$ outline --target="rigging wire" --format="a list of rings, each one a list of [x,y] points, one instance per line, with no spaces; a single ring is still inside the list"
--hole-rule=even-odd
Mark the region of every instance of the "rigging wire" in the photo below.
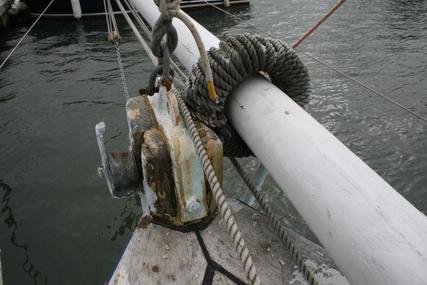
[[[355,84],[361,87],[382,98],[405,111],[417,118],[427,123],[427,118],[424,117],[416,112],[411,110],[397,101],[376,90],[364,83],[354,78],[342,71],[334,67],[322,60],[303,51],[296,47],[293,48],[298,52],[331,70],[339,74]],[[224,13],[229,16],[238,20],[244,24],[253,28],[263,33],[272,37],[276,37],[273,34],[263,29],[245,21],[245,20],[213,4],[208,2],[205,0],[200,0],[212,7]],[[294,43],[299,45],[298,40]]]
[[[24,40],[29,33],[34,27],[40,19],[45,13],[54,1],[55,0],[51,0],[44,10],[42,12],[33,23],[26,32],[23,36],[14,47],[0,65],[0,71],[6,63],[15,51],[20,45]]]

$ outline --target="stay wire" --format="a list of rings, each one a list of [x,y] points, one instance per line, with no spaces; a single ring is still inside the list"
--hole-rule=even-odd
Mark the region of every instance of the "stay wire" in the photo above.
[[[51,0],[44,10],[42,12],[37,18],[34,22],[29,28],[23,36],[14,47],[0,65],[0,71],[15,51],[20,45],[31,31],[48,9],[54,1],[55,0]]]
[[[364,83],[354,78],[342,71],[332,66],[324,61],[313,56],[303,51],[296,47],[293,48],[300,53],[331,70],[332,70],[357,85],[384,99],[394,105],[398,107],[417,118],[427,123],[427,118],[424,117],[416,112],[411,110],[407,107],[403,105],[395,100],[376,90]],[[234,18],[247,25],[271,37],[275,37],[273,34],[265,30],[245,21],[245,20],[213,4],[206,1],[207,0],[202,0],[203,2],[216,9],[224,13],[229,16]]]

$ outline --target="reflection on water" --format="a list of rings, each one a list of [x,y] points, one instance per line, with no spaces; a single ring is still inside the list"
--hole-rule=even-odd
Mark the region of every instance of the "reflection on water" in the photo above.
[[[135,206],[141,206],[140,201],[138,196],[134,196],[136,197],[127,198],[123,207],[119,215],[113,219],[112,224],[109,224],[105,227],[112,232],[111,237],[111,241],[115,241],[119,237],[123,236],[128,233],[133,231],[136,227],[141,217],[141,213],[135,213]]]
[[[30,245],[21,243],[18,240],[20,239],[17,237],[18,227],[18,223],[13,213],[13,209],[9,205],[13,189],[8,185],[0,178],[0,189],[2,190],[3,194],[1,202],[0,213],[2,213],[2,218],[4,215],[4,221],[7,226],[9,230],[10,237],[9,242],[19,251],[21,251],[21,256],[23,252],[23,258],[22,269],[28,276],[28,277],[34,281],[34,284],[40,284],[40,280],[47,284],[47,278],[42,276],[42,275],[32,262],[30,260],[28,249]]]
[[[127,130],[120,78],[113,46],[106,41],[105,19],[99,18],[73,21],[42,20],[0,73],[0,174],[1,218],[6,223],[0,223],[0,247],[2,251],[5,284],[103,284],[138,221],[141,212],[138,199],[116,200],[111,198],[104,182],[96,174],[99,158],[93,126],[101,120],[107,123],[107,141],[113,150],[124,150],[127,146]],[[364,1],[349,1],[313,35],[304,42],[301,49],[339,68],[427,117],[427,41],[427,1]],[[307,110],[383,177],[422,212],[427,213],[427,174],[427,131],[425,125],[399,109],[368,93],[302,55],[311,75],[313,95]],[[336,1],[292,0],[253,0],[250,7],[232,8],[228,11],[243,18],[243,24],[214,10],[193,12],[194,17],[220,38],[230,34],[248,32],[259,33],[245,23],[250,23],[274,34],[283,41],[292,42],[333,5]],[[152,67],[123,20],[118,18],[122,37],[121,51],[130,93],[135,94],[146,84]],[[272,207],[283,216],[283,222],[311,239],[316,240],[281,191],[269,180],[265,186]],[[0,59],[4,57],[24,33],[30,21],[0,31]],[[247,189],[226,160],[224,189],[238,197]],[[243,164],[252,174],[258,163],[252,159],[244,159]]]

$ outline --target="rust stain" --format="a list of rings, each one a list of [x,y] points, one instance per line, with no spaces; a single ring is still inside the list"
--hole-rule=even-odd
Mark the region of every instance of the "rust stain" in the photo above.
[[[199,135],[201,138],[205,138],[207,135],[206,129],[205,131],[203,128],[200,128],[198,129]]]
[[[190,160],[186,160],[185,163],[185,168],[188,180],[187,178],[186,182],[185,180],[186,186],[190,188],[191,187],[192,175]]]
[[[146,217],[141,218],[141,219],[138,225],[138,228],[143,229],[147,228],[147,226],[151,223],[151,219],[150,218],[146,216]]]
[[[177,177],[179,185],[179,189],[176,189],[178,207],[182,208],[184,207],[182,199],[183,193],[182,193],[184,186],[182,182],[183,178],[182,169],[179,167],[177,167],[176,170]],[[181,157],[180,148],[180,142],[179,138],[174,138],[173,142],[174,144],[174,150],[176,154],[174,158],[176,166],[180,165],[179,160],[180,155]]]
[[[152,271],[156,273],[160,272],[159,271],[159,266],[158,265],[154,265],[153,267],[152,265]]]
[[[141,115],[139,109],[129,109],[127,110],[128,118],[130,118],[132,120],[139,120]]]

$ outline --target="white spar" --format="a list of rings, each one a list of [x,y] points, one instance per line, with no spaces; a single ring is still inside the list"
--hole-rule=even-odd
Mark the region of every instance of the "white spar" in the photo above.
[[[80,0],[71,0],[71,4],[73,12],[73,15],[75,19],[81,19],[82,17],[82,12],[81,7]]]
[[[360,159],[279,89],[262,78],[252,78],[236,89],[229,104],[228,113],[231,123],[249,146],[306,221],[341,270],[351,283],[356,285],[377,284],[427,284],[427,217],[421,213]],[[186,69],[190,70],[199,58],[197,47],[189,31],[179,20],[175,19],[174,24],[179,34],[179,43],[175,53]],[[148,23],[152,26],[160,14],[157,7],[151,0],[131,0]],[[207,49],[218,46],[219,40],[207,30],[195,22]]]

